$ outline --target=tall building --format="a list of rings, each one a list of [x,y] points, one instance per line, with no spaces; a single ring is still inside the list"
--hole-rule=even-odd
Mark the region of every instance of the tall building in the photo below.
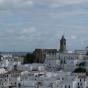
[[[58,51],[62,52],[66,51],[66,39],[64,37],[64,35],[63,35],[60,41],[60,50]]]

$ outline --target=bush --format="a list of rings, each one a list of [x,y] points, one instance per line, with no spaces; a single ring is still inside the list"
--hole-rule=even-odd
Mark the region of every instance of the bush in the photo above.
[[[81,66],[85,66],[86,64],[86,62],[82,62],[78,65]]]
[[[78,67],[80,68],[77,68],[72,72],[77,73],[86,73],[87,72],[85,68],[84,68]]]

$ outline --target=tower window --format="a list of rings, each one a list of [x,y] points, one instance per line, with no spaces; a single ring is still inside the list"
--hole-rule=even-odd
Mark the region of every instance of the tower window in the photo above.
[[[70,88],[70,84],[69,87]]]
[[[66,88],[67,88],[66,84],[65,87]]]

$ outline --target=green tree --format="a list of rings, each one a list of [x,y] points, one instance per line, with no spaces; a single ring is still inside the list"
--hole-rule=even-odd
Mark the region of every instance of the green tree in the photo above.
[[[85,68],[77,67],[79,68],[77,68],[72,72],[77,73],[86,73],[87,72]]]
[[[81,67],[85,67],[86,66],[86,62],[82,62],[78,65]]]
[[[29,63],[33,63],[34,61],[34,54],[32,53],[27,53],[24,57],[24,62],[22,63],[26,64]]]

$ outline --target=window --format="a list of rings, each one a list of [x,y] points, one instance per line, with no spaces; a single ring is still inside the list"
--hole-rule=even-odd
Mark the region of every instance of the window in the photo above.
[[[60,60],[60,55],[59,58]]]
[[[64,78],[61,79],[64,80]]]
[[[66,84],[65,87],[66,88],[67,88]]]
[[[82,86],[82,83],[79,84]]]
[[[81,83],[81,78],[80,81]]]
[[[65,65],[65,61],[64,59],[64,63]]]

